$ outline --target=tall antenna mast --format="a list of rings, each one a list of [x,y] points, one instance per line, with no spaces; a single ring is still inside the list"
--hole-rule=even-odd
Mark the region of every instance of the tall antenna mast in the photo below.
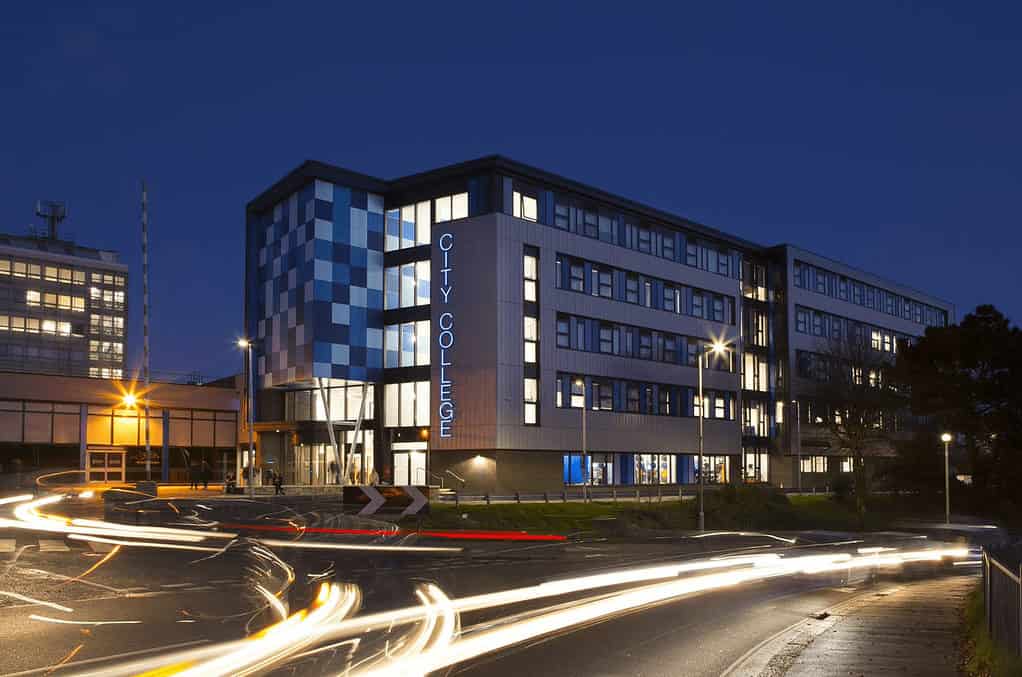
[[[48,230],[48,238],[54,240],[58,239],[58,226],[67,216],[67,208],[66,203],[47,200],[39,200],[36,204],[36,215],[42,218],[47,222]]]
[[[151,464],[150,417],[149,398],[150,376],[149,302],[149,275],[148,252],[148,227],[147,194],[144,178],[141,184],[141,219],[142,235],[141,239],[143,275],[143,359],[144,397],[146,464],[146,481],[152,481]]]

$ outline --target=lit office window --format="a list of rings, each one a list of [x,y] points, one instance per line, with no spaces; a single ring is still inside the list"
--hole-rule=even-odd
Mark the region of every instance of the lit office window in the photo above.
[[[415,204],[407,205],[399,208],[387,210],[385,217],[385,234],[384,245],[385,251],[393,251],[430,243],[431,229],[430,201],[425,201]]]
[[[537,221],[537,201],[535,197],[529,196],[514,190],[513,195],[513,216],[534,222]]]
[[[801,459],[801,471],[804,473],[826,473],[826,467],[827,457],[820,455],[814,455],[812,456],[803,456]]]
[[[468,217],[468,193],[459,193],[453,195],[443,196],[434,200],[435,222],[439,223]]]
[[[430,289],[431,277],[431,261],[417,261],[415,270],[416,278],[416,288],[415,305],[428,305],[430,301],[431,287]]]
[[[389,384],[384,385],[384,427],[390,427],[429,426],[429,381]]]
[[[26,305],[33,307],[37,307],[41,305],[41,295],[39,291],[35,290],[26,290]]]
[[[840,472],[845,473],[849,473],[853,472],[853,457],[842,457],[840,461]]]
[[[524,422],[528,425],[536,425],[538,422],[538,379],[525,377],[523,382],[524,392]]]
[[[570,386],[571,389],[570,408],[583,408],[585,404],[584,383],[580,378],[572,378]]]
[[[524,276],[524,285],[523,296],[525,301],[533,302],[537,302],[538,261],[538,257],[534,254],[525,253],[523,257]]]
[[[431,236],[430,201],[418,202],[416,208],[416,245],[430,244]]]
[[[419,366],[425,366],[430,364],[430,347],[429,342],[430,320],[411,322],[386,326],[384,330],[384,368]]]
[[[524,344],[524,361],[527,363],[533,363],[537,362],[539,333],[538,326],[538,318],[526,316],[523,318]]]

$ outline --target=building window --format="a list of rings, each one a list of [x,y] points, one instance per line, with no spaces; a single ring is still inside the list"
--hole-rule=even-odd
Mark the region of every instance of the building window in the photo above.
[[[569,272],[570,278],[570,289],[574,291],[584,292],[584,266],[580,263],[573,263],[570,266]]]
[[[643,305],[647,307],[652,307],[652,283],[648,280],[644,282],[644,288]]]
[[[429,425],[430,403],[430,381],[384,384],[384,427],[420,427]]]
[[[537,221],[537,198],[515,191],[513,193],[513,216],[533,222]]]
[[[639,304],[639,282],[638,277],[634,274],[628,274],[626,278],[626,301],[630,303]]]
[[[555,205],[555,214],[554,223],[555,227],[565,230],[569,230],[570,226],[570,214],[571,208],[567,205],[559,203]]]
[[[599,352],[606,354],[614,354],[614,327],[607,325],[601,325],[599,332]]]
[[[801,459],[801,471],[805,473],[825,473],[827,457],[822,455],[814,455],[810,456],[803,456]]]
[[[570,408],[583,408],[585,405],[585,395],[584,390],[585,386],[584,381],[580,378],[572,378],[570,386],[571,390]]]
[[[538,379],[525,377],[523,382],[524,396],[524,423],[527,425],[534,425],[538,424]]]
[[[570,322],[568,318],[564,317],[560,317],[557,319],[556,332],[556,345],[560,348],[570,348]]]
[[[468,193],[460,193],[452,195],[444,196],[434,200],[435,222],[437,223],[460,219],[468,217]]]
[[[393,251],[430,243],[431,222],[429,200],[415,204],[407,205],[400,208],[387,210],[385,220],[385,251]]]
[[[662,257],[673,261],[675,257],[675,236],[671,233],[665,233],[662,240],[662,249],[661,253]]]
[[[626,410],[631,413],[640,413],[640,393],[639,386],[633,383],[629,383],[626,388]]]
[[[849,473],[853,472],[853,457],[842,457],[840,460],[840,473]]]
[[[604,270],[599,270],[597,273],[597,289],[598,295],[604,298],[613,298],[612,272]]]
[[[524,281],[524,300],[530,302],[537,302],[538,265],[538,257],[534,254],[527,253],[523,255]]]
[[[430,261],[420,261],[386,268],[384,278],[384,295],[385,309],[401,308],[426,305],[430,304]]]
[[[588,237],[595,239],[599,237],[598,230],[598,215],[595,211],[584,210],[583,214],[584,234]]]
[[[524,333],[524,359],[525,363],[537,363],[537,346],[539,338],[538,319],[534,317],[525,316],[523,325]]]

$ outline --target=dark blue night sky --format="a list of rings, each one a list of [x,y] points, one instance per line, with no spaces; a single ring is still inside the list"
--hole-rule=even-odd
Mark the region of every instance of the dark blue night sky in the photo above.
[[[132,271],[131,365],[140,356],[141,318],[138,183],[143,175],[152,186],[153,370],[224,375],[241,367],[233,339],[241,332],[244,204],[303,159],[315,158],[386,178],[492,153],[500,153],[763,243],[790,242],[949,299],[962,315],[979,303],[993,302],[1018,322],[1021,318],[1022,190],[1022,4],[965,2],[944,6],[901,3],[672,3],[669,8],[638,3],[418,3],[282,2],[255,9],[227,9],[223,3],[147,3],[146,9],[61,7],[39,2],[5,6],[0,32],[0,231],[24,232],[37,198],[66,199],[73,210],[65,228],[84,244],[119,250]]]

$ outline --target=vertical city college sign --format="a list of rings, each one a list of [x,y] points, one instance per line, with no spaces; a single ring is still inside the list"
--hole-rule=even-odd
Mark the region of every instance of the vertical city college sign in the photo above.
[[[438,320],[439,330],[437,337],[439,352],[439,396],[438,401],[439,435],[443,438],[453,437],[453,425],[455,418],[455,405],[452,395],[453,384],[448,369],[453,365],[453,347],[455,343],[455,322],[454,313],[447,309],[453,289],[451,282],[453,269],[452,265],[454,242],[454,235],[448,232],[442,234],[438,241],[440,252],[440,312]]]

